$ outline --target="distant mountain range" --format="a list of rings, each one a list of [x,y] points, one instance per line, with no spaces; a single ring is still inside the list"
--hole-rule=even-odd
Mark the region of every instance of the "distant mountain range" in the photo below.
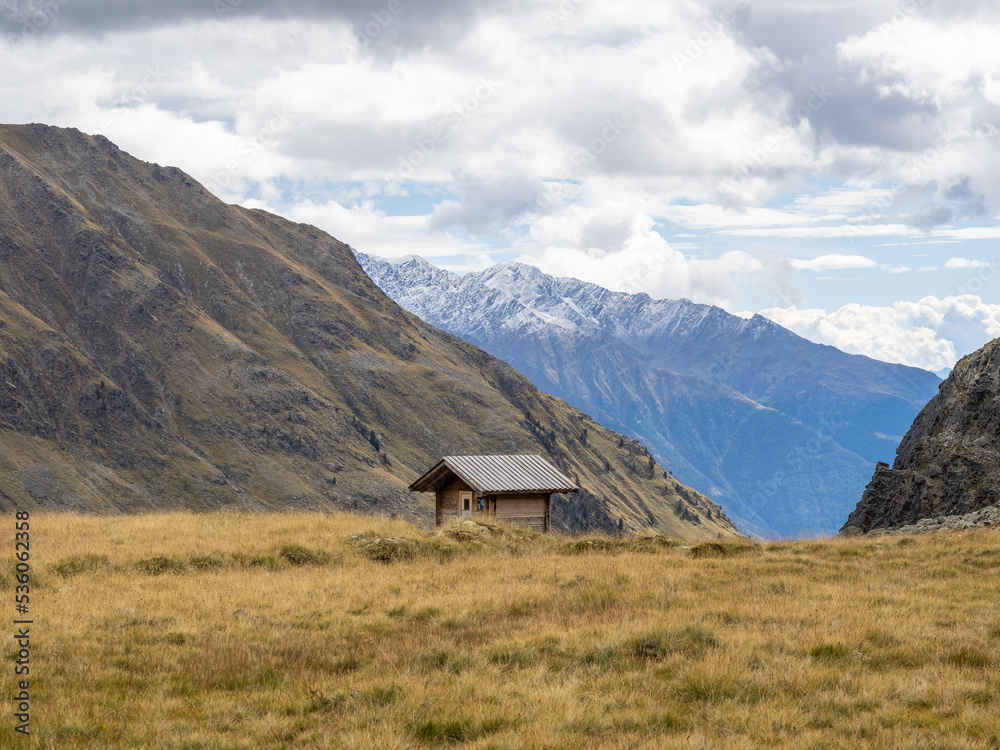
[[[688,540],[737,533],[714,503],[670,477],[636,441],[611,432],[557,398],[542,393],[508,364],[404,311],[371,283],[346,245],[312,226],[290,222],[267,212],[223,204],[183,171],[135,160],[104,137],[40,125],[0,126],[0,510],[37,507],[94,512],[237,508],[253,511],[338,508],[405,516],[433,524],[433,498],[408,492],[407,485],[444,455],[529,453],[545,455],[584,489],[553,503],[553,526],[558,529],[653,530]]]
[[[767,537],[834,534],[854,508],[877,461],[887,459],[919,410],[937,391],[941,379],[930,372],[855,355],[809,341],[758,315],[746,320],[716,307],[679,300],[655,300],[644,294],[618,293],[570,278],[554,278],[529,265],[509,263],[461,276],[438,268],[415,256],[387,261],[356,252],[363,269],[392,299],[428,322],[460,336],[515,366],[542,390],[564,399],[609,427],[639,439],[679,479],[715,499],[743,530]]]

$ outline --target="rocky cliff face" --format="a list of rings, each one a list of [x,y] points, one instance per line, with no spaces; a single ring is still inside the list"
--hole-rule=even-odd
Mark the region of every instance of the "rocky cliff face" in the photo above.
[[[840,533],[862,533],[915,524],[921,520],[975,514],[1000,502],[1000,338],[959,362],[934,396],[918,416],[900,444],[893,466],[880,463],[857,506]]]
[[[887,458],[920,409],[936,391],[941,379],[929,372],[882,362],[813,343],[758,315],[746,320],[716,307],[680,300],[655,300],[644,294],[617,293],[576,279],[550,277],[531,265],[506,263],[460,277],[413,257],[388,261],[357,253],[362,266],[383,290],[408,310],[508,361],[542,390],[563,398],[609,427],[641,440],[680,480],[713,497],[744,530],[768,537],[835,533],[857,502],[877,460]]]
[[[407,492],[406,485],[445,454],[538,453],[546,455],[586,490],[553,513],[555,527],[652,529],[688,539],[735,533],[735,528],[711,501],[669,477],[635,442],[604,429],[562,401],[542,393],[509,365],[411,315],[387,298],[365,275],[347,246],[319,230],[256,210],[223,204],[182,171],[136,160],[105,139],[62,128],[0,125],[0,509],[24,506],[111,512],[232,507],[259,510],[343,508],[432,519],[432,499]]]

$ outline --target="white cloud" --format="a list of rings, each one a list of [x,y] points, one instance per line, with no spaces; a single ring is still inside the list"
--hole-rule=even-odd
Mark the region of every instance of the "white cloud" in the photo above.
[[[1000,227],[969,227],[958,229],[947,229],[933,232],[933,236],[943,236],[952,238],[958,240],[973,240],[1000,239]]]
[[[909,136],[920,145],[913,149],[871,153],[882,162],[869,161],[869,173],[909,186],[932,188],[942,200],[953,200],[950,190],[959,186],[964,194],[986,198],[993,207],[1000,198],[1000,180],[994,108],[1000,103],[1000,77],[995,62],[995,51],[1000,44],[1000,17],[995,6],[981,4],[949,8],[924,4],[900,23],[879,25],[865,33],[849,37],[836,45],[839,58],[861,83],[870,83],[876,96],[900,112],[912,111],[919,114],[911,119]]]
[[[1000,305],[984,303],[979,296],[961,295],[942,299],[927,297],[915,302],[899,301],[890,306],[867,306],[851,303],[831,312],[820,309],[776,308],[762,310],[761,314],[813,341],[832,345],[850,353],[862,354],[881,360],[909,365],[935,371],[951,367],[959,357],[974,351],[993,338],[1000,336]]]
[[[945,264],[945,268],[954,269],[981,268],[989,268],[991,264],[987,261],[983,260],[970,259],[961,257],[952,257]]]
[[[799,212],[826,217],[835,217],[853,214],[872,205],[880,205],[892,203],[892,191],[884,188],[874,188],[866,187],[852,188],[844,187],[831,190],[815,195],[805,195],[797,197],[792,204]]]
[[[246,205],[280,213],[291,220],[314,225],[363,252],[387,258],[417,255],[427,258],[463,258],[463,265],[480,268],[484,257],[488,257],[489,246],[456,238],[446,233],[428,234],[429,216],[393,216],[375,208],[370,200],[346,201],[348,206],[332,200],[321,204],[306,201],[286,207],[279,212],[266,203],[250,201]]]
[[[897,95],[916,100],[931,100],[942,105],[967,101],[971,90],[976,90],[994,103],[1000,103],[996,98],[999,79],[996,68],[996,50],[1000,42],[1000,30],[996,25],[996,13],[983,10],[970,17],[952,19],[943,23],[938,19],[915,14],[904,23],[877,27],[863,36],[852,36],[838,45],[838,52],[845,61],[861,66],[867,74],[892,77],[894,83],[884,85],[884,96]]]
[[[763,229],[747,228],[724,230],[721,234],[737,236],[770,237],[792,239],[844,239],[885,236],[920,236],[920,231],[911,226],[900,224],[845,224],[837,226],[800,227],[779,227]]]
[[[879,267],[877,262],[864,256],[856,255],[828,254],[812,259],[791,259],[792,267],[799,270],[821,271]]]
[[[613,290],[633,293],[646,292],[655,297],[668,298],[686,297],[703,302],[725,305],[732,301],[735,290],[734,275],[764,270],[760,261],[746,252],[732,251],[717,259],[701,259],[689,257],[675,249],[653,228],[653,221],[639,202],[607,199],[594,206],[573,205],[539,219],[532,228],[532,245],[544,249],[523,255],[519,260],[539,266],[546,273],[558,276],[569,276],[592,282]]]

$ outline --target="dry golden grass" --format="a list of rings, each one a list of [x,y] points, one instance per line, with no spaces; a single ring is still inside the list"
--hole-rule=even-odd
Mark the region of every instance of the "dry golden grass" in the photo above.
[[[757,545],[729,541],[685,547],[650,541],[588,544],[503,530],[433,537],[403,523],[357,516],[176,514],[133,517],[32,516],[33,746],[67,748],[143,747],[184,748],[422,748],[446,745],[476,748],[680,747],[687,748],[997,748],[1000,738],[1000,536],[988,530],[911,538],[841,539]],[[24,746],[7,709],[0,734],[2,747]],[[1,683],[5,697],[13,692],[12,640],[8,637]],[[0,583],[12,615],[12,579],[6,572]]]

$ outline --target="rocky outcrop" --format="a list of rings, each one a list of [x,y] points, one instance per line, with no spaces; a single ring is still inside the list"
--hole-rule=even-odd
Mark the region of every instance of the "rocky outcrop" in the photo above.
[[[1000,338],[960,361],[934,397],[919,414],[900,444],[893,467],[880,463],[859,504],[842,529],[841,534],[864,533],[913,525],[925,519],[979,516],[983,510],[1000,503]]]

